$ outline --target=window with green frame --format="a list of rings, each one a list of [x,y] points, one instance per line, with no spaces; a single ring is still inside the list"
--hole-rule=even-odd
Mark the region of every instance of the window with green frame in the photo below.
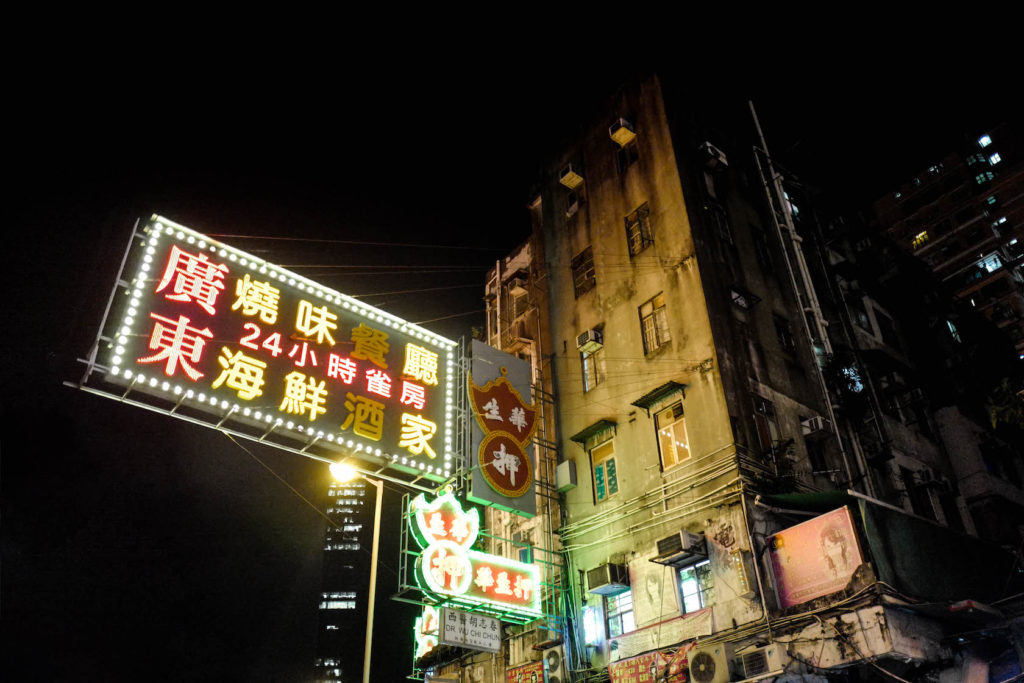
[[[614,450],[614,440],[609,440],[591,449],[590,453],[593,470],[595,501],[599,502],[618,493],[617,471]]]
[[[635,623],[633,603],[631,591],[627,591],[615,596],[609,596],[605,598],[608,637],[612,638],[635,630]]]

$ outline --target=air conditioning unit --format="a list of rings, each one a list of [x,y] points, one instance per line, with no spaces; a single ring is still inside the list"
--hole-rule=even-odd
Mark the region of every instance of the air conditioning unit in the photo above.
[[[742,654],[740,658],[744,678],[752,678],[783,670],[787,662],[788,658],[783,648],[778,644],[773,643]]]
[[[705,142],[700,145],[699,149],[706,154],[707,158],[705,164],[707,168],[714,170],[728,167],[726,155],[719,149],[709,142]]]
[[[733,657],[733,648],[731,644],[725,643],[701,646],[689,653],[689,665],[690,679],[696,683],[728,683],[731,679],[730,668]]]
[[[670,536],[657,541],[657,554],[651,561],[660,564],[678,567],[684,567],[707,557],[705,538],[703,534],[681,530]]]
[[[575,461],[567,460],[558,464],[556,470],[556,488],[559,493],[565,492],[576,488],[577,484],[577,474]]]
[[[603,347],[603,336],[602,332],[596,329],[590,329],[577,336],[577,346],[579,350],[585,353],[591,353]]]
[[[805,436],[820,436],[831,432],[829,420],[821,416],[814,416],[801,421],[802,433]]]
[[[559,182],[564,186],[572,190],[574,190],[584,182],[582,175],[574,168],[572,164],[568,164],[559,174]]]
[[[524,278],[516,277],[509,280],[507,285],[509,293],[516,297],[525,295],[528,293],[527,288],[527,284]]]
[[[545,676],[546,683],[564,683],[567,681],[564,650],[562,646],[559,645],[543,651],[543,656]]]
[[[620,594],[629,590],[629,580],[627,566],[619,564],[607,563],[587,571],[587,580],[588,592],[604,596],[611,596]]]
[[[630,122],[623,118],[618,118],[609,128],[609,137],[621,147],[623,147],[635,139],[636,136],[634,127]]]

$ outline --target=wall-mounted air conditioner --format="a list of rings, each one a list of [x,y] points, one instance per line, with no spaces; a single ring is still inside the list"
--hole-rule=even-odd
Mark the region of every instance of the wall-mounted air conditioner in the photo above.
[[[577,473],[575,461],[567,460],[558,464],[556,470],[556,488],[559,493],[565,492],[576,488],[577,484]]]
[[[733,648],[731,644],[725,643],[710,645],[699,646],[689,654],[689,663],[690,679],[696,683],[728,683],[731,679],[730,669],[733,657]]]
[[[802,433],[805,437],[812,436],[822,436],[831,432],[829,420],[821,416],[814,416],[801,421],[801,427]]]
[[[590,329],[577,336],[577,346],[579,350],[585,353],[591,353],[603,347],[603,336],[602,332],[596,329]]]
[[[587,571],[587,580],[588,592],[604,596],[618,595],[629,590],[629,581],[628,570],[625,565],[608,563]]]
[[[635,139],[636,135],[634,127],[630,122],[623,118],[618,118],[609,128],[609,137],[621,147],[623,147]]]
[[[565,656],[563,646],[559,645],[548,649],[543,652],[543,656],[545,676],[546,683],[564,683],[568,680],[566,676]]]
[[[678,567],[684,567],[706,558],[707,554],[704,534],[681,530],[657,542],[657,554],[651,561],[660,564]]]
[[[574,190],[583,184],[584,180],[580,172],[572,164],[568,164],[559,174],[559,182],[564,186],[572,190]]]
[[[781,645],[774,643],[743,653],[740,657],[740,661],[744,678],[752,678],[783,670],[788,660],[788,656]]]

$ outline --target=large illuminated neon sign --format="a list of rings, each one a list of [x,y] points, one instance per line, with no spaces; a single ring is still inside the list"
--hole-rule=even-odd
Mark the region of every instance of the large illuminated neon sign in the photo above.
[[[453,494],[447,493],[429,502],[422,493],[411,502],[410,509],[413,535],[422,550],[416,562],[416,578],[423,590],[445,601],[502,616],[513,616],[525,621],[541,617],[539,572],[536,566],[470,549],[479,536],[479,512],[475,508],[466,513]]]
[[[135,232],[121,276],[121,315],[110,319],[104,329],[105,351],[97,356],[97,367],[106,371],[102,380],[127,389],[123,396],[173,415],[212,426],[244,430],[260,438],[290,437],[311,453],[325,450],[332,460],[344,454],[440,481],[456,470],[453,446],[453,380],[457,365],[456,343],[303,277],[155,215]]]

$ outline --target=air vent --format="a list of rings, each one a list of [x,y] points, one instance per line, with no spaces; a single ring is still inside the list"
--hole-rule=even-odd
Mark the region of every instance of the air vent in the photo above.
[[[784,668],[784,657],[781,647],[775,643],[764,647],[757,648],[740,656],[741,658],[744,678],[751,678],[780,671]]]

